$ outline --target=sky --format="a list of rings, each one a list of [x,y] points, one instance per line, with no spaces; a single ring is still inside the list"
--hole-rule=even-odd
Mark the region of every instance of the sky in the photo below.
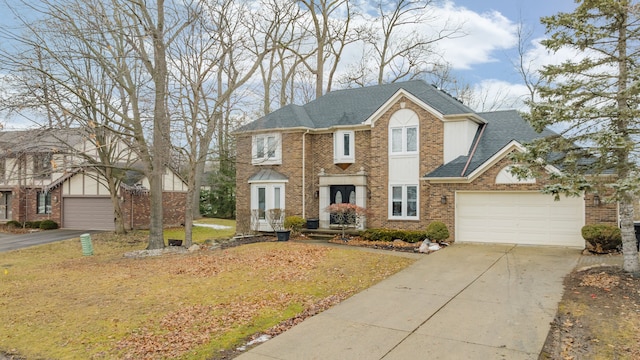
[[[529,44],[530,51],[527,55],[529,59],[534,59],[537,66],[560,61],[567,54],[550,54],[538,44],[545,36],[545,28],[540,22],[541,17],[554,15],[560,12],[572,12],[576,6],[575,0],[449,0],[444,3],[444,12],[452,14],[454,18],[463,19],[466,36],[440,44],[445,52],[445,57],[453,66],[454,74],[480,91],[489,92],[495,94],[509,92],[514,98],[526,93],[522,79],[513,67],[513,61],[517,59],[517,40],[516,32],[518,24],[521,23],[532,32]],[[505,107],[514,107],[512,102],[507,101]]]
[[[454,76],[464,83],[471,85],[478,94],[483,94],[488,100],[484,107],[473,106],[477,111],[510,108],[526,109],[520,100],[527,93],[520,75],[514,69],[513,63],[517,58],[517,27],[520,22],[533,32],[529,45],[530,51],[526,56],[530,59],[535,59],[536,66],[559,61],[570,55],[564,54],[550,54],[537,43],[545,36],[545,29],[539,22],[540,17],[553,15],[559,12],[572,12],[576,5],[574,0],[434,0],[438,4],[434,16],[434,28],[448,20],[461,25],[466,35],[438,42],[440,54],[452,67]],[[13,16],[9,11],[3,11],[5,1],[15,6],[15,0],[0,0],[0,23],[11,23]],[[497,105],[492,103],[492,99],[501,99]],[[505,100],[506,95],[510,100]]]

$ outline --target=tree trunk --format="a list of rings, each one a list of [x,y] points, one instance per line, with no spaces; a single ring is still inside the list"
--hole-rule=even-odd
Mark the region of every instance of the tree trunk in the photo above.
[[[149,178],[150,186],[150,228],[148,249],[158,249],[164,247],[163,226],[163,178],[170,145],[169,130],[169,120],[166,107],[167,95],[167,77],[168,73],[166,59],[166,45],[163,38],[164,34],[164,0],[158,0],[157,5],[157,26],[153,30],[154,64],[153,82],[155,87],[154,92],[154,109],[153,142],[152,146],[153,152],[152,167]]]
[[[619,202],[620,220],[620,224],[622,236],[623,252],[623,270],[630,273],[640,273],[640,263],[638,257],[637,246],[633,218],[633,201],[630,196],[626,196]]]

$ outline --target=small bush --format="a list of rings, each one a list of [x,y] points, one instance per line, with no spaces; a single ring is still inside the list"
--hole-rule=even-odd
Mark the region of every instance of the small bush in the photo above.
[[[55,221],[51,220],[45,220],[40,223],[40,229],[45,230],[56,229],[58,228],[58,224]]]
[[[19,222],[15,220],[11,220],[6,223],[6,227],[9,229],[21,228],[23,227],[22,223]]]
[[[299,216],[286,216],[284,222],[284,227],[285,229],[289,229],[295,234],[300,233],[301,230],[306,223],[305,219]]]
[[[606,253],[615,251],[621,247],[622,243],[621,231],[617,226],[602,224],[595,224],[591,225],[586,225],[582,227],[582,236],[587,242],[587,249],[596,253]]]
[[[446,225],[442,222],[438,221],[433,221],[427,226],[426,233],[428,238],[432,241],[436,242],[440,242],[450,237],[450,235]]]
[[[365,240],[372,241],[392,241],[398,239],[410,243],[414,243],[422,241],[426,237],[426,233],[422,231],[399,230],[395,229],[390,229],[380,228],[378,229],[368,229],[360,233],[361,238]]]
[[[35,229],[39,229],[40,227],[41,221],[28,221],[26,222],[25,223],[25,228]]]

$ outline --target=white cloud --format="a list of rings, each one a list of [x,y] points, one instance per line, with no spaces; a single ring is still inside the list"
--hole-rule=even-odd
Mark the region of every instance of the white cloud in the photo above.
[[[467,35],[451,39],[446,39],[438,43],[444,58],[451,64],[454,69],[469,69],[475,64],[479,64],[498,61],[494,56],[494,52],[512,48],[517,45],[517,38],[516,34],[517,24],[508,19],[498,12],[493,11],[480,14],[460,6],[456,6],[452,1],[446,1],[442,7],[437,9],[438,19],[442,22],[448,20],[462,24],[462,31]]]

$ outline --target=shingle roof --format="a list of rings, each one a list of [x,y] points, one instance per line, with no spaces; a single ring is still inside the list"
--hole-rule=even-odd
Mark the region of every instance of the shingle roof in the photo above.
[[[81,143],[85,135],[78,129],[30,129],[28,130],[0,131],[0,149],[4,154],[25,152],[28,153],[43,152],[60,151]]]
[[[314,129],[320,129],[338,126],[360,125],[365,121],[400,89],[404,90],[426,103],[444,115],[473,113],[473,111],[456,99],[421,80],[410,81],[359,88],[347,89],[334,91],[304,105],[288,105],[240,128],[238,132],[255,130],[293,128],[300,127]]]
[[[249,182],[268,181],[287,181],[288,177],[274,170],[270,169],[261,169],[249,178]]]
[[[452,177],[463,177],[469,175],[499,151],[512,141],[516,141],[521,144],[525,144],[530,142],[535,139],[552,135],[556,133],[549,130],[545,130],[540,133],[536,132],[515,110],[477,113],[488,122],[483,125],[485,128],[470,161],[468,156],[461,156],[448,163],[441,166],[424,177],[429,178]],[[474,144],[478,141],[477,139],[483,127],[479,127]],[[468,168],[462,173],[468,161]]]

